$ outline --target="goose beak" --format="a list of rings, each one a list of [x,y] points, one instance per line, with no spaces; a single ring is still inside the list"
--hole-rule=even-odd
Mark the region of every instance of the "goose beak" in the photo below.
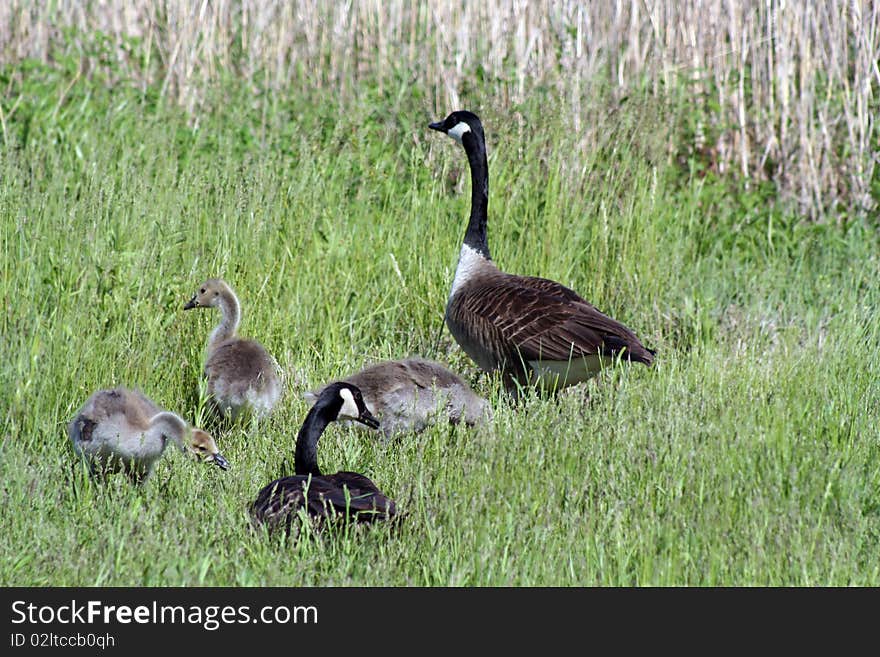
[[[442,121],[437,121],[439,122],[434,122],[429,124],[428,126],[430,129],[442,132],[445,132],[444,127],[443,128],[444,122]]]
[[[193,298],[184,305],[183,309],[186,310],[192,309],[197,307],[198,303],[195,296],[193,296]]]
[[[223,455],[219,452],[218,452],[210,456],[208,460],[212,461],[212,462],[223,470],[228,470],[229,466],[228,462]]]
[[[380,421],[367,410],[365,408],[364,410],[357,419],[357,421],[363,424],[372,429],[378,429],[380,425]]]

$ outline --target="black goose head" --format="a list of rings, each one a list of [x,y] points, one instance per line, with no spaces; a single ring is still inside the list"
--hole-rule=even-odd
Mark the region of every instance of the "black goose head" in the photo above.
[[[465,140],[476,137],[480,143],[484,143],[485,139],[481,121],[477,115],[467,110],[459,110],[451,113],[442,121],[430,123],[428,127],[434,130],[445,133],[460,143],[464,145]]]
[[[341,420],[350,419],[361,423],[373,429],[378,429],[379,422],[368,409],[365,403],[360,389],[356,386],[347,382],[335,382],[325,387],[315,404],[316,408],[321,407],[326,416],[335,420]]]

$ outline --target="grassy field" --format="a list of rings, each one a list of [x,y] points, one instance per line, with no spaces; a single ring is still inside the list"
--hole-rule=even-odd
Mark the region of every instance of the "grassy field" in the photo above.
[[[232,85],[198,120],[146,92],[76,85],[42,71],[5,125],[0,200],[2,260],[0,585],[880,585],[880,357],[880,253],[876,218],[808,222],[776,202],[767,187],[734,183],[668,153],[663,107],[645,96],[609,111],[600,96],[582,117],[600,135],[586,153],[549,96],[521,105],[516,122],[473,95],[461,101],[482,114],[490,145],[490,246],[502,269],[558,279],[632,327],[658,354],[655,368],[618,367],[552,401],[533,397],[513,408],[494,379],[480,374],[441,324],[468,209],[469,185],[462,149],[426,128],[433,115],[418,98],[365,87],[358,101],[334,102],[330,94],[254,97]],[[340,527],[287,542],[249,532],[245,508],[265,482],[292,471],[294,437],[306,412],[302,391],[379,359],[416,355],[442,360],[464,374],[494,404],[495,422],[477,431],[442,426],[384,444],[356,431],[330,427],[318,452],[323,470],[350,469],[365,473],[396,501],[407,518],[396,529]],[[215,434],[232,467],[225,473],[169,451],[146,486],[133,488],[120,478],[100,487],[76,470],[64,425],[93,390],[118,384],[134,386],[192,420],[202,419],[197,386],[206,339],[217,315],[181,310],[197,285],[207,276],[223,276],[237,289],[243,305],[242,334],[258,338],[275,354],[288,379],[281,409],[260,427],[243,424]]]

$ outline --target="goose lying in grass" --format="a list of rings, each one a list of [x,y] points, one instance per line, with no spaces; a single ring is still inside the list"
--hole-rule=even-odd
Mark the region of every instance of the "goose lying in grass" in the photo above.
[[[335,382],[325,387],[308,413],[297,437],[295,452],[295,475],[277,479],[262,488],[248,510],[254,525],[275,529],[284,527],[289,535],[292,520],[299,509],[304,509],[309,516],[321,518],[343,515],[359,522],[369,522],[389,519],[397,513],[395,503],[389,499],[366,476],[353,472],[341,471],[331,475],[322,475],[317,460],[317,442],[329,423],[342,419],[350,419],[376,429],[379,424],[366,407],[360,390],[354,385],[344,382]]]
[[[219,307],[222,318],[210,335],[208,341],[208,353],[204,371],[208,386],[208,391],[220,413],[235,419],[244,409],[250,409],[257,418],[266,416],[274,409],[281,395],[281,384],[278,364],[259,342],[238,337],[236,333],[241,317],[240,302],[232,289],[224,280],[213,278],[205,281],[191,299],[184,305],[184,309]]]
[[[444,316],[450,332],[465,352],[483,369],[490,372],[500,369],[506,387],[516,395],[522,386],[539,385],[554,389],[584,381],[598,373],[604,364],[616,358],[651,365],[655,354],[644,346],[632,330],[601,312],[572,290],[552,280],[506,273],[500,270],[491,259],[487,240],[488,168],[485,139],[480,118],[468,111],[455,111],[443,120],[429,125],[431,129],[445,133],[464,147],[471,173],[471,211]]]
[[[229,464],[219,451],[213,438],[206,432],[190,426],[177,414],[162,409],[140,391],[120,388],[100,390],[92,394],[68,425],[68,434],[73,443],[74,451],[89,463],[92,473],[98,475],[123,472],[137,483],[144,481],[152,472],[155,464],[163,454],[169,440],[173,442],[183,451],[188,451],[204,461],[211,462],[225,470]]]
[[[469,426],[492,420],[492,411],[487,401],[475,393],[461,377],[439,363],[419,358],[379,362],[343,379],[360,389],[367,407],[380,421],[380,430],[386,437],[403,432],[420,432],[444,416],[453,424],[463,422]],[[305,393],[306,400],[314,404],[324,387]]]

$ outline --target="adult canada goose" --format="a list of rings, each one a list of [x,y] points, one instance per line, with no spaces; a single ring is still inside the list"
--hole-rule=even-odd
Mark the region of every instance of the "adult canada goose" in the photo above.
[[[277,479],[262,488],[248,510],[255,525],[263,525],[273,529],[284,526],[289,534],[292,520],[299,509],[304,508],[311,517],[323,518],[338,515],[347,515],[356,521],[367,522],[388,519],[396,514],[395,503],[380,492],[370,479],[358,473],[342,471],[332,475],[322,475],[317,462],[317,443],[322,433],[331,422],[342,419],[351,419],[376,429],[379,424],[366,407],[360,390],[348,382],[335,382],[325,387],[308,413],[297,437],[295,452],[295,475]]]
[[[419,358],[377,362],[342,380],[360,388],[367,407],[380,421],[380,429],[386,437],[403,432],[419,432],[435,422],[440,415],[445,415],[451,424],[462,422],[469,426],[492,419],[492,411],[487,401],[475,393],[461,377],[439,363]],[[324,387],[305,393],[306,399],[311,403],[315,403]]]
[[[448,328],[463,350],[485,371],[501,370],[506,388],[516,393],[521,386],[533,384],[555,388],[582,382],[598,373],[604,363],[615,357],[651,365],[655,352],[644,347],[633,331],[601,312],[572,290],[552,280],[509,274],[500,270],[491,259],[487,241],[488,167],[484,132],[479,117],[468,111],[454,111],[442,121],[429,124],[430,128],[446,134],[464,146],[471,173],[471,211],[445,313]]]
[[[162,409],[140,391],[119,387],[114,389],[100,390],[92,394],[68,425],[68,433],[76,453],[86,460],[95,475],[123,472],[135,482],[141,482],[149,476],[170,439],[182,450],[190,452],[202,460],[213,463],[225,470],[228,464],[211,436],[200,429],[191,427],[177,414]]]
[[[208,353],[204,371],[210,395],[222,415],[229,414],[233,420],[246,408],[250,408],[256,417],[267,416],[276,405],[281,393],[281,384],[278,364],[259,342],[237,337],[236,333],[241,317],[240,302],[232,289],[224,280],[212,278],[204,282],[190,300],[184,305],[184,309],[219,307],[222,318],[210,335],[208,341]]]

